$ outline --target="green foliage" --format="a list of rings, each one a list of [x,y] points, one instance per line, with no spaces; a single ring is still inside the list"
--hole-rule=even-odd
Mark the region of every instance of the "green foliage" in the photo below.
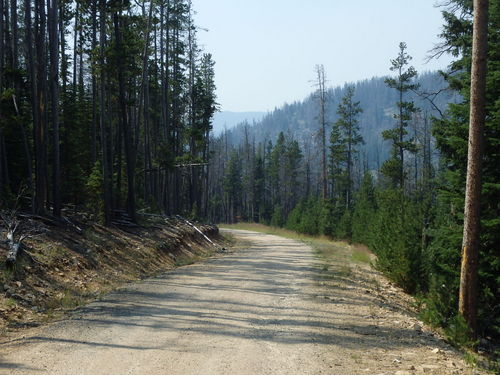
[[[347,184],[346,182],[345,169],[345,165],[347,161],[347,146],[341,132],[341,127],[337,124],[333,124],[330,139],[329,170],[329,176],[333,194],[334,197],[339,198],[344,197]]]
[[[370,173],[366,173],[361,186],[356,196],[356,201],[352,218],[352,238],[353,242],[361,243],[369,245],[371,242],[371,235],[373,231],[372,227],[375,216],[376,208],[375,191],[373,179]]]
[[[96,161],[93,168],[91,173],[86,182],[85,187],[86,194],[87,210],[92,213],[102,222],[104,218],[104,204],[102,192],[103,185],[102,166],[100,161]]]
[[[209,140],[212,118],[217,108],[214,78],[214,62],[210,54],[203,54],[196,42],[196,27],[193,20],[194,8],[189,0],[177,0],[165,3],[151,1],[147,4],[127,1],[101,2],[69,1],[60,3],[59,23],[48,16],[46,28],[38,35],[21,32],[14,33],[15,12],[7,12],[4,16],[9,36],[0,41],[0,51],[4,51],[0,88],[0,203],[8,204],[14,194],[23,186],[28,186],[22,199],[23,209],[30,211],[34,208],[42,213],[59,201],[78,210],[89,209],[94,213],[99,210],[90,199],[101,195],[105,196],[108,223],[112,209],[127,210],[131,217],[136,210],[134,202],[149,209],[172,214],[193,212],[200,216],[206,215],[208,200],[208,168],[181,168],[176,161],[205,165],[210,157]],[[94,165],[98,159],[105,172],[100,194]],[[45,33],[52,29],[60,36],[57,47]],[[58,66],[51,61],[53,44],[60,52]],[[41,18],[42,8],[32,9],[32,23]],[[162,42],[156,43],[161,30]]]
[[[244,184],[238,196],[240,212],[253,212],[254,218],[301,233],[344,238],[369,246],[377,256],[376,266],[392,280],[409,292],[419,294],[425,320],[444,327],[453,341],[466,344],[467,330],[457,316],[464,195],[468,135],[472,1],[452,0],[444,13],[443,46],[457,58],[451,66],[453,73],[443,73],[451,88],[459,91],[461,96],[434,122],[434,134],[441,158],[437,178],[433,179],[434,162],[431,138],[426,123],[422,140],[417,125],[410,136],[408,129],[412,121],[418,121],[416,102],[417,72],[411,66],[406,44],[400,43],[398,56],[391,62],[391,70],[396,75],[385,80],[384,101],[379,102],[378,94],[355,96],[369,102],[363,114],[351,88],[331,92],[339,104],[331,132],[328,158],[330,195],[328,199],[318,198],[320,188],[314,185],[320,178],[318,157],[305,141],[304,147],[307,163],[302,163],[302,152],[298,144],[286,130],[312,136],[306,123],[312,122],[313,100],[287,106],[268,115],[250,134],[245,133],[246,146],[243,153],[233,145],[243,159]],[[500,113],[499,25],[500,3],[491,0],[487,98],[487,112],[482,213],[482,230],[479,272],[479,319],[480,333],[500,337],[499,277],[500,273],[500,204],[500,153],[500,124],[497,119]],[[363,169],[354,162],[357,147],[362,141],[357,126],[357,118],[379,124],[386,115],[380,108],[387,108],[389,103],[394,103],[391,129],[385,121],[381,138],[390,142],[391,152],[379,171],[388,179],[372,178],[375,161],[366,162],[364,178],[358,190],[356,174]],[[245,126],[221,139],[221,153],[228,153],[227,138],[238,138],[238,131],[248,131]],[[363,128],[363,133],[373,149],[367,151],[368,159],[372,159],[374,144],[379,142],[374,134]],[[252,136],[261,143],[250,152]],[[381,149],[382,159],[388,156],[387,149]],[[226,156],[226,176],[231,165]],[[416,178],[407,178],[411,167]],[[432,91],[442,91],[442,87],[430,86]],[[429,76],[429,81],[437,81],[437,76]],[[378,129],[383,127],[374,125],[365,128]],[[418,105],[430,111],[421,101]],[[225,203],[221,200],[217,204],[222,207]]]
[[[299,229],[301,225],[303,215],[305,208],[305,203],[306,202],[302,201],[295,206],[288,216],[285,226],[287,229],[299,232]]]
[[[224,193],[225,197],[228,202],[229,207],[225,208],[229,211],[229,220],[232,221],[236,220],[235,216],[239,203],[239,197],[241,193],[242,185],[242,174],[241,158],[237,152],[232,152],[227,168],[225,172],[223,184],[224,188]]]
[[[274,210],[272,215],[270,225],[276,227],[281,227],[283,226],[285,221],[283,209],[280,205],[275,205]]]
[[[338,225],[335,232],[335,237],[337,238],[350,240],[352,237],[352,214],[350,210],[346,209],[340,218]]]
[[[396,78],[388,78],[384,81],[389,87],[398,91],[399,99],[396,104],[398,109],[393,116],[396,121],[394,128],[382,132],[383,139],[391,141],[392,147],[391,157],[382,165],[381,172],[391,180],[394,186],[403,189],[405,176],[404,169],[404,155],[405,151],[413,153],[417,151],[416,147],[412,139],[407,138],[408,133],[406,129],[413,114],[418,111],[412,100],[404,100],[404,95],[410,91],[418,89],[418,85],[414,82],[417,72],[412,66],[406,67],[412,59],[406,52],[407,46],[403,41],[399,45],[399,53],[396,59],[392,60],[390,70],[397,72]]]
[[[438,324],[451,327],[457,312],[457,298],[459,286],[460,264],[460,253],[462,237],[464,191],[467,162],[467,147],[470,98],[470,75],[472,35],[472,2],[454,0],[451,7],[444,12],[445,23],[442,34],[443,46],[450,49],[456,58],[451,67],[459,73],[445,76],[451,87],[459,91],[463,98],[462,102],[449,106],[446,117],[434,121],[434,136],[442,155],[443,163],[448,168],[440,185],[439,200],[439,209],[435,226],[431,231],[432,239],[429,249],[431,280],[428,305]],[[500,199],[500,175],[498,167],[500,160],[498,149],[500,142],[500,125],[498,118],[500,110],[500,41],[498,37],[500,26],[500,4],[496,1],[490,1],[488,64],[486,102],[485,155],[483,162],[483,183],[481,213],[481,234],[479,264],[478,313],[478,334],[500,337],[500,303],[498,298],[500,281],[500,258],[498,254],[500,247],[500,207],[498,203]]]
[[[466,347],[473,348],[476,344],[475,340],[471,340],[472,335],[469,328],[465,320],[462,315],[458,314],[448,321],[448,323],[444,331],[446,336],[452,343],[461,347]]]
[[[258,154],[255,161],[254,165],[252,187],[252,195],[254,198],[254,208],[255,210],[253,220],[259,222],[265,220],[266,214],[265,184],[265,172],[264,161],[262,155]]]
[[[381,270],[392,280],[408,292],[414,293],[424,287],[425,278],[422,260],[421,238],[422,234],[422,218],[418,208],[418,204],[407,198],[399,190],[386,190],[378,192],[376,199],[378,209],[373,223],[370,246],[377,256],[376,266]]]
[[[317,235],[321,233],[320,229],[321,227],[321,214],[324,209],[322,208],[321,199],[315,197],[311,197],[300,202],[291,212],[286,223],[286,228],[301,233],[312,235]]]
[[[322,234],[330,237],[334,237],[336,233],[339,218],[341,214],[338,206],[336,205],[334,200],[330,199],[323,200],[321,199],[317,199],[313,207],[316,209],[310,214],[317,216],[319,221],[318,234]]]
[[[339,118],[335,123],[332,129],[331,142],[332,175],[334,181],[336,175],[339,175],[338,165],[345,161],[345,169],[343,178],[344,186],[340,195],[345,200],[348,210],[351,210],[351,205],[353,185],[353,161],[358,152],[358,146],[365,143],[360,131],[358,115],[363,112],[359,101],[354,101],[354,86],[350,86],[346,88],[346,93],[341,102],[338,106],[337,111]],[[346,234],[350,239],[350,224]]]

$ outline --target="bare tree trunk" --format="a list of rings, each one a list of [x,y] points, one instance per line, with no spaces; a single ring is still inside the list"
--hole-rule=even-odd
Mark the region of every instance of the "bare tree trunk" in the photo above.
[[[2,40],[4,52],[4,58],[3,62],[4,66],[12,66],[12,54],[13,56],[12,47],[12,42],[10,30],[10,21],[11,23],[10,14],[8,0],[3,0],[4,4],[2,6],[4,11],[1,13],[3,20],[3,40]],[[7,86],[8,82],[3,83]],[[8,76],[4,77],[8,80]]]
[[[350,114],[349,118],[348,139],[347,162],[347,179],[346,200],[346,204],[347,210],[351,211],[351,205],[352,197],[351,199],[352,191],[352,153],[353,155],[352,147],[353,149],[352,142],[352,127],[353,129],[352,118]]]
[[[4,0],[0,0],[0,92],[2,91],[3,85],[4,60],[4,50],[5,52],[4,39]]]
[[[45,58],[44,43],[45,15],[43,1],[37,0],[35,3],[35,21],[33,25],[31,16],[32,12],[30,0],[25,0],[24,6],[25,14],[26,46],[28,67],[31,90],[31,104],[33,115],[33,125],[35,156],[35,174],[36,180],[33,207],[35,213],[40,214],[44,214],[45,210],[46,196],[46,131],[44,115],[45,113],[45,91],[43,86],[45,73],[44,61],[38,61]],[[36,38],[36,56],[34,44]],[[33,36],[33,31],[35,31],[35,39]]]
[[[51,95],[51,106],[53,141],[53,215],[60,218],[61,212],[60,179],[59,126],[59,62],[58,21],[58,9],[59,7],[58,0],[49,0],[49,27],[50,61],[50,73]]]
[[[111,168],[108,148],[106,116],[106,79],[104,71],[102,69],[100,73],[99,91],[100,131],[101,136],[102,158],[103,182],[104,218],[107,225],[111,223],[111,213],[112,203],[111,199],[112,195],[111,180]],[[100,0],[99,8],[100,8],[100,42],[99,63],[104,68],[105,64],[106,32],[106,0]]]
[[[75,100],[76,98],[77,74],[77,64],[78,44],[78,40],[79,32],[78,34],[79,22],[79,16],[80,6],[78,2],[76,2],[75,9],[75,15],[73,35],[73,90]]]
[[[133,148],[132,136],[127,114],[127,108],[125,88],[125,80],[123,60],[119,58],[118,71],[119,99],[120,115],[120,121],[123,132],[125,147],[125,152],[127,175],[127,184],[128,188],[127,197],[127,210],[130,217],[133,222],[136,222],[135,186],[135,152]],[[118,13],[114,13],[113,18],[115,31],[116,45],[117,52],[120,53],[123,44],[120,21],[120,17]]]
[[[486,88],[488,17],[488,0],[474,0],[474,16],[471,82],[470,115],[467,175],[466,186],[464,220],[464,231],[462,249],[462,258],[459,301],[459,311],[466,321],[475,337],[477,326],[478,264],[480,240],[480,210],[483,145],[483,137],[485,117],[485,96]]]
[[[5,57],[4,30],[5,26],[4,23],[4,0],[0,0],[0,93],[4,92],[3,91],[3,83],[4,61]],[[4,161],[2,156],[5,149],[3,137],[2,133],[0,128],[0,194],[2,194],[7,185],[4,176],[4,167],[3,169]],[[2,118],[1,107],[0,109],[0,118]]]
[[[18,51],[18,29],[17,6],[17,0],[11,0],[11,26],[12,30],[11,34],[12,48],[12,66],[13,70],[18,70],[18,58],[19,60]]]
[[[91,138],[91,158],[92,168],[95,164],[97,159],[97,130],[98,126],[97,107],[97,79],[94,64],[92,64],[92,115]],[[92,48],[93,54],[96,50],[97,44],[97,0],[93,0],[91,5],[92,21]]]
[[[328,196],[327,171],[326,142],[326,86],[325,74],[323,65],[317,65],[316,67],[318,92],[320,109],[319,119],[320,124],[322,155],[322,163],[321,167],[322,171],[321,179],[322,191],[322,198],[327,200]]]
[[[139,106],[139,119],[141,115],[144,117],[144,129],[143,133],[144,143],[144,199],[145,202],[150,202],[152,195],[152,184],[151,179],[152,173],[150,172],[152,164],[150,138],[151,140],[150,119],[150,98],[149,75],[149,51],[151,28],[154,4],[150,0],[149,9],[148,20],[145,35],[145,42],[142,59],[142,72],[141,95]],[[142,2],[143,16],[145,16],[145,1]]]
[[[399,147],[398,145],[399,153],[399,163],[400,161],[399,170],[399,183],[402,194],[404,191],[404,147],[403,145],[405,130],[404,116],[402,102],[403,104],[403,92],[402,87],[399,91],[399,103],[402,103],[399,106],[399,122],[398,137]],[[403,73],[401,65],[399,68],[399,77],[401,77]]]

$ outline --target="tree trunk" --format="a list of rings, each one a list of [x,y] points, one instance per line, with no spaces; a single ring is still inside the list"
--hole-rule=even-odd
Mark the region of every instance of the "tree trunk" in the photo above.
[[[59,7],[58,0],[50,0],[49,15],[49,27],[50,61],[50,73],[51,95],[51,106],[53,141],[53,213],[55,217],[60,217],[61,213],[60,178],[59,129],[59,62],[58,21],[58,9]]]
[[[91,159],[92,166],[93,168],[97,160],[97,130],[98,126],[97,107],[97,82],[96,69],[92,64],[92,79],[91,83],[92,87],[92,115],[91,138]],[[91,5],[92,21],[92,52],[92,57],[95,52],[97,47],[97,0],[93,0]]]
[[[404,148],[403,144],[404,138],[405,124],[402,104],[403,102],[403,90],[402,86],[401,79],[403,73],[402,70],[402,65],[399,68],[399,80],[400,84],[399,95],[399,104],[400,102],[399,109],[399,140],[398,138],[399,144],[398,148],[399,150],[399,163],[400,161],[399,170],[399,182],[400,188],[402,193],[404,193]]]
[[[111,223],[112,196],[111,179],[111,168],[109,156],[106,117],[106,78],[104,70],[101,70],[100,74],[99,91],[99,114],[102,155],[103,190],[104,210],[104,214],[105,224],[108,225]],[[99,19],[100,27],[100,41],[99,62],[102,68],[105,66],[106,31],[106,0],[100,0],[100,21]]]
[[[4,50],[5,52],[4,39],[4,0],[0,0],[0,92],[4,91],[3,90],[3,82],[4,62]]]
[[[9,229],[7,235],[7,241],[9,248],[6,259],[6,264],[8,267],[12,267],[16,262],[17,261],[17,257],[21,249],[22,245],[22,239],[16,242],[14,239],[15,232],[17,227],[14,227]]]
[[[321,124],[320,133],[321,131],[322,163],[321,167],[322,169],[321,181],[322,189],[322,198],[327,200],[328,196],[327,171],[326,142],[326,90],[325,83],[326,85],[324,69],[323,65],[316,66],[317,80],[318,91],[320,108],[320,126]]]
[[[44,39],[43,35],[44,27],[44,16],[43,5],[40,7],[40,1],[36,1],[35,6],[35,21],[32,25],[32,12],[30,0],[25,0],[24,4],[25,18],[26,42],[27,61],[31,91],[31,103],[33,118],[33,125],[35,156],[35,179],[36,177],[33,207],[34,213],[41,214],[45,213],[46,191],[46,179],[45,140],[46,136],[45,131],[45,122],[42,118],[44,114],[44,93],[42,82],[45,68],[42,61],[38,61],[37,56],[42,60],[44,56]],[[33,37],[33,31],[35,31],[37,37]],[[36,56],[34,44],[36,39]]]
[[[78,34],[79,22],[79,16],[80,6],[78,2],[76,2],[75,9],[74,27],[73,34],[73,81],[72,86],[73,84],[73,89],[74,99],[76,99],[77,74],[77,64],[78,44],[78,40],[79,32]]]
[[[475,338],[477,326],[478,264],[480,241],[480,204],[482,181],[483,133],[485,118],[485,103],[487,56],[488,14],[488,0],[474,0],[474,18],[471,81],[470,114],[467,173],[464,216],[464,231],[462,247],[462,258],[459,301],[459,312],[465,319]]]
[[[127,210],[131,219],[135,224],[136,220],[135,187],[135,159],[131,132],[127,114],[127,108],[125,88],[125,78],[124,71],[123,60],[120,57],[118,67],[119,102],[120,112],[120,121],[123,132],[125,147],[125,152],[127,175],[127,184],[128,188],[127,197]],[[121,53],[123,43],[120,22],[120,18],[118,13],[114,13],[113,18],[115,31],[116,45],[116,52]]]
[[[18,30],[17,7],[17,0],[11,0],[11,26],[12,30],[11,34],[12,46],[12,66],[13,70],[18,70],[18,58],[19,60],[18,51]]]

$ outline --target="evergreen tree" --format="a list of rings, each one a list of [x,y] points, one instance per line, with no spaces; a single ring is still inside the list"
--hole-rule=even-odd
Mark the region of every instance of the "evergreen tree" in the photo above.
[[[345,173],[345,165],[347,161],[347,146],[340,127],[339,122],[333,124],[330,136],[329,157],[329,170],[331,198],[337,203],[344,204],[346,200],[341,199],[347,185],[345,181],[346,174]]]
[[[293,207],[297,204],[300,191],[299,178],[299,174],[301,166],[302,156],[302,152],[298,143],[296,140],[290,139],[286,145],[284,169],[284,179],[282,182],[282,188],[284,191],[284,214],[287,216]]]
[[[373,220],[376,212],[375,189],[372,176],[368,171],[364,177],[360,188],[356,195],[352,223],[352,240],[355,242],[361,243],[369,245],[371,242],[371,235],[373,232]]]
[[[385,81],[388,86],[398,91],[397,112],[393,115],[397,121],[393,129],[382,131],[382,137],[386,140],[390,140],[392,143],[391,157],[383,164],[381,169],[382,173],[391,179],[394,187],[398,187],[403,190],[405,177],[404,168],[404,157],[405,151],[414,153],[417,149],[412,139],[407,139],[408,132],[406,128],[413,115],[417,110],[412,100],[405,100],[405,96],[409,91],[417,89],[419,85],[414,82],[417,72],[412,66],[406,67],[412,58],[406,52],[407,46],[403,41],[399,45],[399,53],[397,57],[391,61],[391,65],[390,70],[397,73],[396,78],[387,78]]]
[[[236,151],[233,151],[230,157],[224,178],[224,187],[226,203],[227,217],[227,221],[231,223],[236,221],[238,210],[241,204],[240,197],[241,199],[242,182],[241,167],[241,159],[239,155]]]
[[[354,158],[358,151],[357,147],[364,142],[363,138],[360,133],[359,121],[357,117],[362,111],[359,100],[358,102],[353,101],[354,91],[354,86],[349,86],[346,91],[346,93],[338,107],[337,113],[340,117],[334,125],[341,131],[345,149],[346,175],[345,181],[346,185],[345,190],[345,202],[347,210],[351,209],[353,190],[353,176]],[[332,135],[331,142],[333,147],[334,142],[338,142],[337,135],[332,131]],[[336,158],[333,154],[334,150],[332,150],[332,158]]]
[[[434,134],[443,158],[443,162],[447,169],[440,187],[439,202],[440,209],[436,226],[433,231],[433,240],[430,248],[432,281],[431,286],[431,304],[435,309],[436,320],[445,325],[449,325],[457,311],[457,300],[459,284],[460,260],[460,253],[463,223],[464,191],[467,161],[468,124],[470,103],[470,75],[472,47],[472,2],[453,0],[451,6],[443,12],[445,23],[442,35],[443,42],[442,49],[447,49],[457,58],[452,64],[453,74],[446,76],[451,87],[461,92],[464,101],[450,106],[446,117],[435,121]],[[480,240],[478,293],[478,334],[500,335],[500,310],[498,306],[498,274],[500,274],[500,258],[497,253],[500,248],[500,213],[498,205],[491,203],[500,201],[500,176],[498,172],[499,156],[497,151],[500,138],[500,126],[497,119],[500,112],[498,74],[500,67],[499,53],[500,5],[497,1],[490,1],[488,52],[488,66],[486,80],[486,109],[485,138],[482,174],[483,181],[481,207],[481,222],[482,232]],[[446,289],[441,288],[440,285],[446,285]]]
[[[264,160],[260,152],[256,155],[256,159],[254,165],[254,170],[253,174],[254,178],[253,183],[253,187],[254,205],[255,209],[254,214],[253,221],[258,222],[265,220],[265,206],[266,202],[265,193],[265,173]]]
[[[23,200],[25,208],[44,215],[51,207],[55,216],[62,214],[69,203],[79,209],[86,209],[89,197],[86,186],[91,183],[94,197],[97,189],[102,189],[104,221],[109,224],[126,210],[130,220],[134,221],[138,207],[168,213],[206,212],[208,197],[208,173],[206,163],[209,157],[209,136],[212,117],[216,109],[213,61],[209,54],[202,54],[197,45],[190,0],[168,0],[156,2],[142,2],[90,0],[59,1],[55,0],[24,1],[21,8],[16,0],[11,0],[11,10],[2,7],[0,17],[0,200],[8,204],[13,192],[26,185],[30,199]],[[96,166],[101,166],[102,185],[96,185]],[[21,45],[26,56],[20,57]],[[21,25],[26,32],[18,32]]]

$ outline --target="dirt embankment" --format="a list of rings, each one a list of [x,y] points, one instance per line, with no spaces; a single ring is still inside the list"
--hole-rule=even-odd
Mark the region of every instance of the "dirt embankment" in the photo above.
[[[79,218],[74,218],[65,224],[49,220],[39,221],[35,223],[43,229],[43,235],[25,240],[25,249],[12,270],[5,267],[5,260],[7,253],[7,245],[0,242],[0,338],[12,331],[35,326],[62,317],[65,312],[98,298],[102,295],[128,282],[155,275],[178,266],[189,264],[212,255],[216,252],[217,248],[192,226],[181,218],[168,218],[152,217],[133,227],[107,227]],[[217,226],[195,224],[201,231],[213,240],[220,239]],[[2,231],[0,235],[4,239],[6,233]]]

